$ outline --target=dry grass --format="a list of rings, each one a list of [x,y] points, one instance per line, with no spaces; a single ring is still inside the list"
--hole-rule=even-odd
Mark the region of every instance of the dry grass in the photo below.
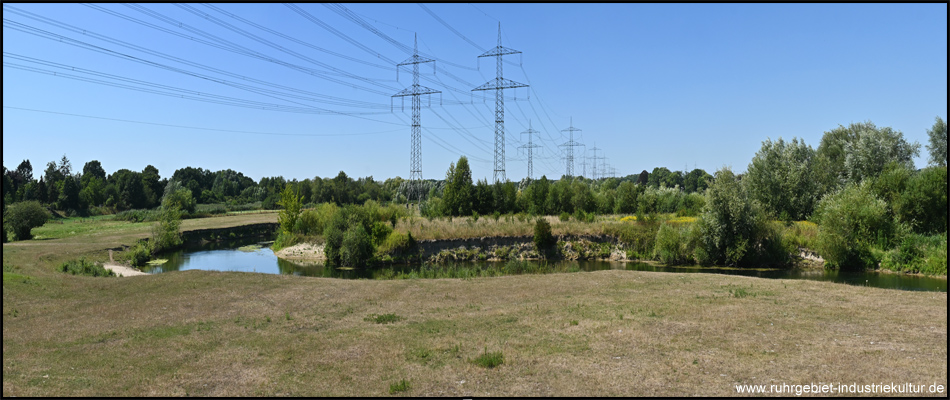
[[[3,284],[3,396],[386,396],[394,382],[412,382],[404,393],[411,396],[733,396],[736,383],[884,383],[947,384],[947,294],[890,290],[802,280],[773,280],[710,274],[675,274],[613,270],[607,271],[469,279],[362,281],[231,272],[189,271],[117,279],[74,276],[52,271],[57,262],[83,254],[91,254],[147,236],[148,230],[92,239],[81,237],[3,245],[3,263],[17,268]],[[227,226],[266,221],[243,221],[243,216],[184,221],[202,227]],[[502,352],[505,362],[489,370],[469,362],[485,353]],[[365,319],[391,313],[402,319],[381,325]]]
[[[502,236],[506,237],[532,235],[536,218],[526,217],[523,222],[514,217],[507,218],[503,216],[496,221],[489,216],[482,216],[475,222],[472,217],[436,218],[430,220],[416,216],[408,220],[402,219],[396,224],[396,230],[412,233],[413,237],[417,239],[439,239],[472,238],[492,236]],[[604,226],[624,223],[611,216],[598,216],[593,223],[579,222],[573,219],[566,221],[561,221],[556,215],[543,217],[551,224],[552,234],[557,235],[567,234],[582,235],[600,235],[604,233]]]

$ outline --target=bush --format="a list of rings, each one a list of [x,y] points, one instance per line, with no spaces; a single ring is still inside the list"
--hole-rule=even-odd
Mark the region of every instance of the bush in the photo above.
[[[562,212],[559,216],[559,219],[561,222],[565,222],[569,221],[570,217],[570,214],[566,212]]]
[[[545,218],[539,217],[536,221],[534,229],[534,236],[533,240],[537,250],[540,252],[549,248],[553,245],[555,241],[551,232],[551,226]]]
[[[147,241],[142,240],[138,242],[128,250],[127,257],[131,265],[138,267],[144,266],[151,256],[151,249]]]
[[[873,194],[868,183],[849,184],[842,189],[823,198],[817,206],[814,218],[818,224],[817,249],[829,267],[856,269],[876,266],[878,259],[873,255],[872,246],[876,246],[880,249],[889,248],[895,232],[894,220],[887,214],[887,206],[884,201]]]
[[[605,229],[606,234],[616,237],[625,245],[628,258],[635,259],[652,259],[655,246],[655,242],[659,226],[654,220],[643,222],[639,220],[637,222],[618,224],[620,225],[608,225]]]
[[[406,255],[411,253],[416,246],[416,243],[410,234],[404,234],[398,231],[392,231],[377,249],[377,254],[382,255]]]
[[[31,231],[34,228],[39,227],[46,223],[51,217],[50,213],[37,201],[23,201],[7,206],[4,218],[4,229],[10,228],[17,240],[28,240],[33,237]]]
[[[674,225],[665,223],[657,230],[654,251],[654,257],[662,262],[670,265],[685,264],[689,264],[695,262],[694,252],[696,248],[700,243],[699,230],[694,224],[682,225]]]
[[[350,227],[343,236],[342,245],[340,252],[341,263],[345,266],[354,267],[364,265],[373,257],[374,249],[371,238],[366,232],[362,225],[357,224]]]
[[[167,207],[162,210],[159,224],[153,228],[153,242],[152,249],[153,253],[157,253],[170,250],[179,247],[182,243],[182,239],[179,230],[181,222],[180,218],[181,214],[177,207],[177,204],[167,204]]]
[[[140,222],[148,222],[160,220],[160,212],[156,210],[133,209],[120,212],[114,215],[112,219],[117,221]]]
[[[905,235],[897,247],[885,253],[881,261],[881,268],[897,271],[915,273],[923,273],[931,275],[946,275],[947,269],[947,237],[945,233],[939,235],[928,236],[917,234],[911,234]]]
[[[920,233],[932,234],[947,232],[948,214],[947,185],[947,167],[930,167],[922,170],[908,181],[906,189],[900,196],[901,209],[900,213],[901,220],[910,224],[915,232]]]
[[[63,272],[75,275],[84,275],[96,277],[104,276],[105,277],[113,277],[117,275],[112,271],[104,268],[103,266],[87,260],[84,257],[77,260],[67,261],[60,265],[60,270]]]
[[[771,225],[758,203],[752,200],[743,184],[737,180],[734,174],[728,168],[717,171],[715,180],[707,190],[703,212],[697,222],[701,244],[693,254],[698,262],[703,265],[756,266],[774,264],[786,264],[790,261],[788,244],[783,238],[782,232]]]

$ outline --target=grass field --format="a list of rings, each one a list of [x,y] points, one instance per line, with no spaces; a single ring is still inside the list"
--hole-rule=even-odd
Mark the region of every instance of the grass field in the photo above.
[[[3,396],[405,396],[625,396],[736,395],[735,384],[903,383],[947,385],[947,293],[898,291],[801,280],[773,280],[710,274],[673,274],[617,270],[469,279],[393,280],[346,280],[230,272],[189,271],[123,278],[95,278],[57,273],[58,263],[84,255],[103,262],[109,251],[150,235],[151,224],[67,221],[33,231],[50,239],[3,244]],[[276,213],[184,220],[183,230],[276,221]]]

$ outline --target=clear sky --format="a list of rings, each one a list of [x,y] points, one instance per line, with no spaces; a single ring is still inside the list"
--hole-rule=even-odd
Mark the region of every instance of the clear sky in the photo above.
[[[410,58],[414,34],[418,34],[420,54],[438,61],[420,65],[420,84],[443,92],[422,100],[423,177],[444,178],[449,163],[468,155],[474,179],[493,178],[495,93],[470,90],[495,78],[495,58],[477,56],[497,45],[499,21],[503,46],[523,53],[504,57],[504,78],[531,86],[505,91],[506,174],[514,182],[527,176],[526,135],[528,124],[541,133],[533,139],[542,149],[534,157],[534,176],[559,177],[565,173],[564,146],[571,120],[590,157],[594,146],[619,177],[660,166],[675,170],[702,168],[711,173],[724,165],[742,173],[765,139],[800,137],[816,149],[824,132],[840,125],[870,120],[879,126],[889,126],[922,145],[917,167],[926,166],[926,131],[938,116],[947,119],[947,4],[395,4],[298,4],[293,8],[281,4],[143,5],[3,4],[3,165],[10,169],[29,158],[38,179],[47,163],[67,155],[76,171],[87,161],[99,159],[108,174],[124,167],[138,172],[151,163],[165,178],[184,166],[236,170],[254,179],[279,175],[289,179],[335,176],[341,169],[352,177],[372,176],[377,180],[409,175],[411,103],[390,96],[412,84],[411,67],[396,73],[395,64]],[[575,174],[583,173],[583,147],[577,147]]]

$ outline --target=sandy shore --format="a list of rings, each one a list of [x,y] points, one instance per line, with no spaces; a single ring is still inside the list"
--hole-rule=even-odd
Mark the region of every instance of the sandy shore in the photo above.
[[[321,261],[325,261],[324,249],[324,245],[317,245],[310,243],[300,243],[298,244],[284,248],[274,254],[278,257],[290,260]]]
[[[106,263],[102,266],[105,268],[114,271],[118,275],[124,277],[142,275],[150,275],[148,274],[129,267],[117,264]]]

